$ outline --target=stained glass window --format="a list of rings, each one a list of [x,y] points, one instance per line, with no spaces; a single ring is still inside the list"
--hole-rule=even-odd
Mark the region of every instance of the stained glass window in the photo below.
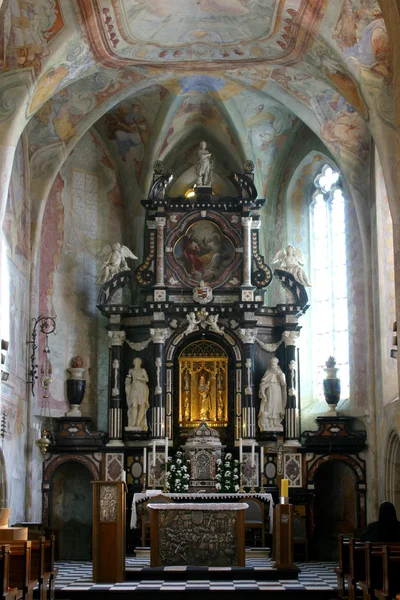
[[[314,395],[320,399],[324,400],[322,380],[325,376],[325,362],[329,356],[334,356],[339,369],[338,376],[341,380],[341,398],[349,398],[349,350],[348,327],[347,286],[347,263],[345,225],[346,201],[342,192],[339,173],[326,164],[315,180],[315,190],[310,207],[311,221],[312,287],[311,291],[312,309],[312,342]]]

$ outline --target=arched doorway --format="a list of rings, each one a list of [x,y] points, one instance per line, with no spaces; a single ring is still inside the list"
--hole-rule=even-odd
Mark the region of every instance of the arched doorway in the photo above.
[[[352,466],[341,460],[330,460],[322,463],[315,473],[314,480],[315,489],[313,510],[314,516],[314,551],[319,560],[338,560],[338,533],[351,534],[357,530],[359,521],[358,478]]]
[[[394,504],[396,508],[397,514],[400,514],[400,479],[399,475],[400,463],[400,439],[397,433],[393,431],[389,436],[387,452],[385,479],[385,495],[384,499],[388,500]]]
[[[69,461],[61,464],[55,471],[53,477],[50,525],[57,535],[58,545],[57,558],[63,560],[90,560],[92,556],[92,495],[91,482],[93,475],[84,465],[76,461]]]

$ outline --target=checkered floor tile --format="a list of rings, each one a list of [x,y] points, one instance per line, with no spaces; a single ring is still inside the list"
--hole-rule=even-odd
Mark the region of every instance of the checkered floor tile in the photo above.
[[[151,591],[216,590],[233,591],[240,590],[279,591],[305,591],[318,590],[327,592],[336,590],[336,577],[334,571],[335,563],[310,562],[297,564],[300,570],[297,580],[286,580],[262,581],[262,571],[271,567],[273,561],[263,558],[252,558],[246,560],[246,567],[254,568],[254,579],[226,581],[213,581],[205,579],[199,580],[190,579],[190,571],[187,571],[188,579],[181,581],[166,581],[160,577],[162,570],[156,572],[157,579],[131,581],[115,584],[92,584],[92,562],[64,561],[58,562],[59,573],[56,582],[56,590],[72,592],[94,591]],[[127,569],[149,569],[149,560],[129,557],[125,560]],[[187,570],[184,566],[174,570]],[[260,569],[260,579],[256,576]],[[169,567],[170,571],[175,569]]]

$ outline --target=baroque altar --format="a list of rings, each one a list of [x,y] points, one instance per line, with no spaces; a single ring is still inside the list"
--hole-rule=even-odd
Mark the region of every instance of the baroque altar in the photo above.
[[[309,306],[302,269],[293,265],[297,259],[288,250],[278,257],[277,267],[273,272],[262,254],[262,210],[267,200],[258,198],[251,161],[246,161],[243,172],[230,174],[230,185],[237,194],[221,197],[215,195],[209,170],[198,179],[190,193],[176,197],[169,196],[174,174],[164,174],[164,164],[156,160],[152,185],[147,198],[142,201],[145,229],[143,259],[133,273],[126,261],[134,256],[120,246],[116,274],[111,254],[101,274],[103,281],[98,296],[98,308],[108,320],[109,352],[108,438],[107,452],[120,456],[126,469],[131,493],[150,487],[164,486],[165,455],[184,448],[191,465],[191,489],[215,489],[215,462],[226,452],[238,452],[235,447],[244,448],[243,461],[251,460],[245,448],[252,449],[251,461],[248,465],[248,487],[261,486],[273,489],[284,475],[284,452],[295,452],[299,444],[297,361],[296,341],[300,331],[299,320]],[[266,291],[274,279],[285,289],[286,304],[266,305]],[[301,486],[301,462],[297,459],[293,464],[296,486]],[[202,447],[204,441],[198,433],[207,429],[213,449]],[[203,145],[199,150],[199,170],[209,155]],[[133,289],[135,294],[135,305],[126,300]],[[110,279],[104,274],[108,263],[112,263]],[[259,447],[254,458],[254,446]]]

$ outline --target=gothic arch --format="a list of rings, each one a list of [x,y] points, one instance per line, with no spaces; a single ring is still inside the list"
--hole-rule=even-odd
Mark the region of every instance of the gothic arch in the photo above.
[[[384,498],[394,504],[398,512],[400,509],[400,479],[399,475],[400,463],[400,438],[397,432],[393,431],[390,432],[388,439],[386,453],[385,476],[385,481]]]

